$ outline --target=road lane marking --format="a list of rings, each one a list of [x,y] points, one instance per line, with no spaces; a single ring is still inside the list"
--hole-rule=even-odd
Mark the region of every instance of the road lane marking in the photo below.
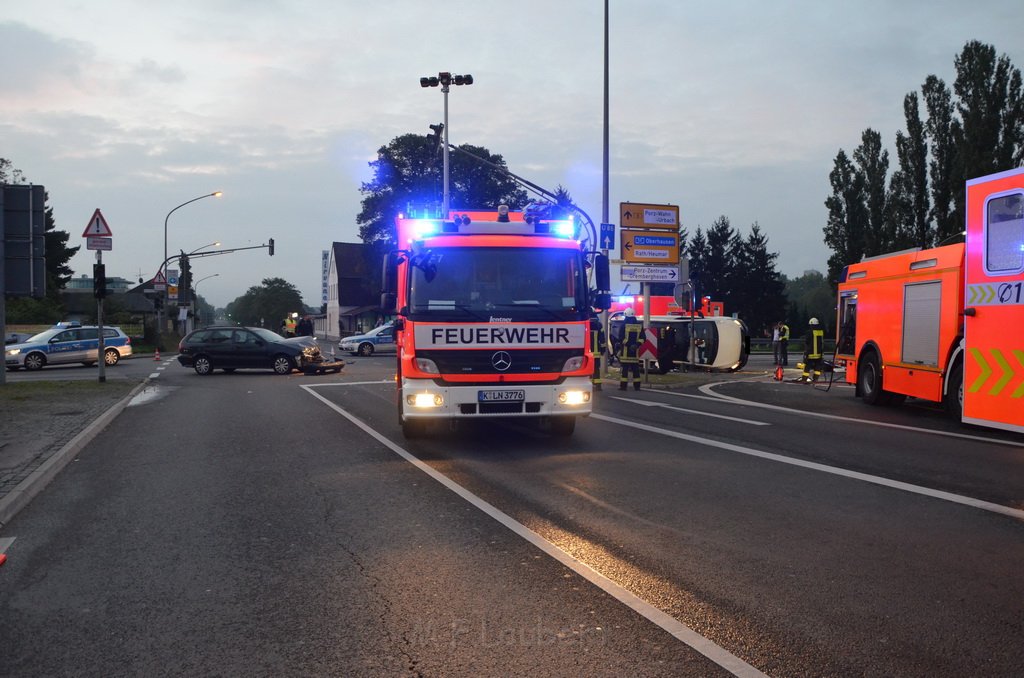
[[[697,410],[675,407],[663,403],[612,396],[611,399],[629,402],[635,404],[648,407],[655,407],[709,417],[723,419],[746,424],[761,426],[772,425],[768,422],[745,419]]]
[[[760,403],[713,392],[713,387],[736,382],[737,381],[724,381],[703,385],[698,387],[700,391],[722,401],[728,401],[733,403],[785,412],[798,415],[828,419],[922,433],[1017,447],[1024,447],[1024,443],[954,432],[944,431],[857,418],[795,409],[764,403]],[[671,395],[684,396],[688,395],[665,391]]]
[[[344,409],[322,396],[314,390],[318,385],[301,385],[305,390],[396,454],[482,512],[549,556],[596,586],[603,591],[734,675],[743,678],[768,678],[765,674],[626,589],[561,549],[532,530],[419,459]],[[369,384],[394,383],[390,381],[362,382]],[[347,385],[343,384],[325,384],[321,386]]]
[[[591,413],[591,418],[700,444],[767,460],[826,473],[963,505],[1024,520],[1024,511],[994,503],[872,475],[780,455],[726,442],[670,430],[599,414]]]

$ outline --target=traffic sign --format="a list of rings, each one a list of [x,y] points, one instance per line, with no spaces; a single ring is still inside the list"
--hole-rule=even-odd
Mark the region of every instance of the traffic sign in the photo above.
[[[647,204],[623,202],[620,206],[620,218],[619,225],[623,228],[631,228],[664,229],[677,231],[679,226],[679,207],[675,205],[667,205]]]
[[[607,223],[602,223],[600,226],[600,230],[599,249],[606,250],[611,250],[615,248],[615,224]]]
[[[638,351],[638,359],[645,360],[656,361],[658,357],[657,338],[657,329],[648,327],[645,331],[645,337]]]
[[[108,237],[94,236],[87,236],[87,250],[95,250],[108,251],[112,250],[112,238]]]
[[[677,268],[670,266],[660,266],[648,265],[646,266],[622,266],[620,270],[620,279],[627,282],[679,282],[679,272]]]
[[[109,226],[98,207],[88,223],[82,237],[96,236],[103,237],[111,237],[112,233]]]
[[[656,263],[676,265],[679,260],[678,233],[663,231],[628,231],[624,230],[621,234],[621,257],[625,262],[634,263]]]

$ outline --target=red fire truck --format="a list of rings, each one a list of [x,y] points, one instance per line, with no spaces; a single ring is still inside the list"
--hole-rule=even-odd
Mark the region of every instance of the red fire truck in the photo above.
[[[837,359],[846,363],[846,380],[856,385],[857,394],[870,404],[896,403],[909,396],[943,403],[950,414],[962,422],[1024,432],[1024,168],[978,178],[966,183],[966,243],[875,257],[846,267],[838,288]]]
[[[423,436],[432,423],[498,417],[533,418],[554,435],[571,435],[577,418],[591,413],[593,357],[590,339],[592,308],[608,308],[608,258],[581,250],[573,221],[552,220],[499,208],[497,212],[452,212],[447,220],[397,218],[399,250],[389,255],[385,264],[383,307],[396,313],[398,417],[405,437]],[[592,292],[587,280],[592,269],[602,294]]]

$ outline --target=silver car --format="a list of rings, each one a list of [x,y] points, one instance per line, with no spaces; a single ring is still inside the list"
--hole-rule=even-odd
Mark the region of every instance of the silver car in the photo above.
[[[99,335],[97,327],[62,327],[58,326],[44,331],[16,344],[5,345],[5,364],[8,370],[16,370],[23,367],[27,370],[38,370],[47,365],[81,363],[87,366],[94,365],[98,360]],[[104,327],[104,361],[107,366],[114,366],[123,358],[132,355],[131,339],[119,327]]]

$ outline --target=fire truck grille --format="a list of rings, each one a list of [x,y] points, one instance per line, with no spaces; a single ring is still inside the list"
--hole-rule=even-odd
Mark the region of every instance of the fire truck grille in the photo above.
[[[502,356],[495,356],[500,350],[489,350],[466,351],[454,350],[417,352],[419,356],[434,361],[441,374],[478,374],[482,375],[509,374],[559,373],[569,358],[581,355],[582,351],[578,349],[520,350],[510,350],[506,352],[511,364],[505,369],[497,369],[504,365],[501,360]]]

